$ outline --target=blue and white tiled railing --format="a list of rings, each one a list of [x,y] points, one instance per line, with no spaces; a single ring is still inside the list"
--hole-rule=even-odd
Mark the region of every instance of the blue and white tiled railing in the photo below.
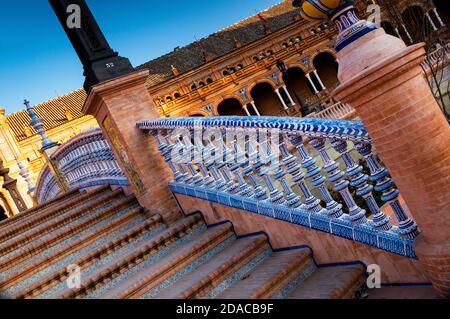
[[[171,190],[175,193],[191,196],[322,231],[402,255],[415,258],[412,243],[418,232],[417,225],[405,212],[399,201],[399,192],[387,169],[382,166],[371,145],[371,139],[361,122],[316,119],[269,117],[213,117],[209,118],[167,118],[142,121],[136,124],[142,130],[150,132],[156,140],[161,154],[173,172],[174,179],[170,184]],[[389,204],[395,215],[394,221],[381,210],[375,194],[379,193],[383,202]],[[367,210],[357,205],[359,196]],[[369,171],[370,176],[364,172],[363,161]]]
[[[64,179],[69,189],[79,189],[102,185],[112,185],[125,186],[129,185],[127,180],[116,161],[112,151],[109,146],[100,129],[97,128],[80,134],[61,145],[51,156]],[[44,168],[39,177],[36,189],[36,198],[41,203],[49,200],[61,194],[61,189],[47,164]]]

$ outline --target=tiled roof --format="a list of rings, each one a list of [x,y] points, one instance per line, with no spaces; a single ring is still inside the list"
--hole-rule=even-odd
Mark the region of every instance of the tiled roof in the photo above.
[[[202,50],[204,49],[211,58],[218,58],[235,50],[234,44],[236,40],[240,41],[242,46],[263,38],[265,35],[264,26],[258,15],[254,15],[204,38],[200,40],[201,47],[196,43],[192,43],[184,47],[177,49],[170,53],[137,67],[137,69],[149,69],[150,73],[150,77],[148,81],[148,86],[153,86],[171,78],[172,74],[171,65],[175,66],[181,74],[196,68],[204,64]],[[285,0],[261,12],[261,15],[266,21],[267,26],[274,32],[283,28],[294,22],[294,16],[300,12],[299,9],[293,8],[291,0]]]
[[[37,105],[33,107],[39,117],[43,119],[44,127],[46,131],[69,122],[66,117],[65,110],[69,111],[74,119],[80,118],[85,116],[81,111],[87,95],[83,89],[79,89],[70,93]],[[21,111],[7,116],[7,120],[12,130],[18,141],[21,141],[27,138],[25,131],[27,127],[31,130],[31,134],[35,135],[37,133],[30,125],[30,118],[26,110]]]

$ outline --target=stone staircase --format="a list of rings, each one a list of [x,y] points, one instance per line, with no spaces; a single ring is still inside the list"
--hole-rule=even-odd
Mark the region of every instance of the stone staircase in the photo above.
[[[331,298],[335,299],[361,297],[365,280],[364,267],[360,264],[334,267],[318,267],[312,257],[312,252],[308,248],[278,251],[272,249],[266,236],[261,233],[238,238],[230,222],[207,227],[200,213],[188,216],[171,225],[166,225],[160,215],[152,215],[142,209],[134,197],[125,195],[122,191],[104,187],[88,193],[75,191],[0,223],[0,298],[35,298],[39,299],[78,298],[96,299],[133,298],[209,298],[232,299],[265,298]],[[73,289],[68,289],[68,265],[77,265],[81,270],[81,287]]]

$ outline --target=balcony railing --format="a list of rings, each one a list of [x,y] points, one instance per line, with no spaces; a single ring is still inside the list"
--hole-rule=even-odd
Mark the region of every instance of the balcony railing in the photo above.
[[[339,102],[318,113],[314,112],[309,114],[305,117],[310,118],[333,119],[338,119],[340,120],[349,119],[353,118],[356,114],[354,108],[350,105],[346,103]]]
[[[156,140],[161,154],[173,172],[174,179],[170,184],[171,190],[175,193],[191,196],[322,231],[402,255],[415,258],[411,240],[419,234],[416,223],[408,217],[399,201],[399,192],[387,169],[382,166],[372,147],[370,137],[361,122],[317,119],[266,117],[215,117],[209,118],[172,118],[141,121],[137,124],[140,129],[151,133]],[[395,213],[393,222],[380,208],[387,202]]]
[[[426,56],[425,60],[422,65],[425,70],[428,70],[432,64],[435,67],[442,68],[447,66],[450,62],[450,43],[446,44],[448,45],[443,46],[436,50]]]

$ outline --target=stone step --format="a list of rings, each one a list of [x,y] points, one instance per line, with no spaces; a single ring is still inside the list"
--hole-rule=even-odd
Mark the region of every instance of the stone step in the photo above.
[[[74,222],[66,225],[63,227],[56,227],[55,231],[51,233],[46,237],[42,237],[30,243],[11,253],[0,258],[0,271],[4,271],[22,262],[27,258],[31,258],[37,254],[42,252],[79,234],[102,222],[107,218],[111,218],[121,212],[124,208],[129,207],[134,205],[137,206],[137,200],[133,197],[125,197],[127,198],[120,199],[107,206],[102,206],[95,211],[85,219],[80,219],[74,218]]]
[[[205,232],[197,236],[191,240],[181,245],[163,257],[150,263],[124,280],[115,284],[114,287],[97,296],[104,299],[112,299],[137,298],[142,294],[159,285],[176,274],[182,274],[183,268],[188,267],[194,261],[229,239],[234,240],[234,233],[231,224],[227,223],[216,227],[210,228]]]
[[[359,296],[360,290],[366,281],[365,270],[363,265],[352,265],[348,266],[342,266],[318,268],[318,270],[285,297],[288,299],[351,299]]]
[[[62,207],[66,206],[68,201],[79,196],[84,195],[78,189],[76,190],[72,190],[49,201],[35,206],[7,219],[0,222],[0,229],[6,229],[6,227],[12,224],[18,224],[19,222],[32,215],[36,215],[44,211],[49,209],[53,210],[57,207]]]
[[[34,215],[29,218],[3,229],[0,235],[0,254],[3,246],[7,245],[9,241],[15,237],[22,235],[35,228],[46,225],[53,225],[66,219],[65,216],[74,216],[74,218],[87,211],[102,204],[104,200],[116,197],[124,193],[121,191],[111,192],[111,190],[104,188],[92,193],[91,193],[72,199],[65,204],[64,208],[58,209],[46,210],[41,213]],[[23,237],[29,238],[29,234]]]
[[[171,251],[171,249],[188,240],[204,232],[206,228],[203,220],[200,215],[194,215],[177,222],[169,228],[134,246],[130,249],[126,246],[115,254],[111,254],[112,257],[105,258],[105,256],[98,255],[99,264],[94,264],[94,267],[83,268],[83,280],[80,289],[71,290],[66,287],[52,294],[52,298],[64,298],[68,299],[77,298],[81,298],[115,280],[123,274],[142,264],[149,261],[155,261]]]
[[[13,286],[35,274],[64,259],[69,256],[74,254],[94,243],[97,244],[106,236],[122,228],[135,220],[144,221],[147,217],[143,212],[142,208],[137,207],[111,223],[105,225],[96,231],[82,236],[74,242],[48,254],[39,254],[30,259],[27,259],[25,264],[19,264],[15,267],[9,270],[9,274],[4,278],[4,273],[0,274],[1,278],[0,285],[0,290],[4,290]],[[162,221],[160,216],[159,215],[149,218],[155,225],[159,225]],[[29,284],[33,283],[29,280]]]
[[[235,240],[233,244],[212,258],[207,262],[182,278],[170,286],[166,287],[161,293],[157,294],[148,293],[144,294],[144,298],[171,299],[186,299],[199,298],[207,292],[211,290],[222,282],[231,275],[247,264],[257,256],[269,248],[268,242],[266,236],[256,236]]]
[[[216,297],[218,299],[259,299],[282,298],[286,292],[293,284],[297,285],[308,277],[316,268],[310,249],[302,249],[300,250],[293,250],[273,253],[265,260],[246,276]]]
[[[147,235],[153,237],[156,233],[160,233],[165,227],[161,222],[161,216],[156,215],[134,226],[130,229],[126,229],[124,233],[120,234],[106,242],[73,259],[70,263],[78,265],[85,273],[91,268],[101,261],[105,260],[115,252],[119,252],[123,249],[142,239],[145,239]],[[59,268],[55,269],[35,282],[29,285],[28,284],[12,295],[14,299],[32,298],[46,293],[57,285],[63,285],[67,278],[67,264],[61,264]],[[177,231],[181,231],[187,225],[182,225]],[[195,219],[192,223],[196,223]],[[50,291],[48,294],[51,295]]]

